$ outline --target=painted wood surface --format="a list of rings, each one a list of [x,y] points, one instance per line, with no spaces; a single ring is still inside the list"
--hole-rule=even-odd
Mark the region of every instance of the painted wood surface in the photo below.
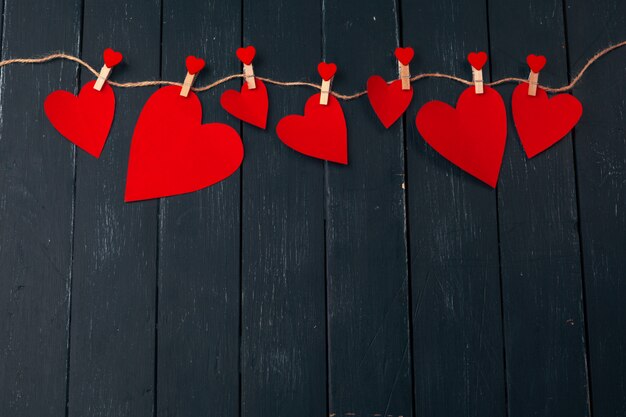
[[[509,110],[507,146],[498,189],[492,190],[450,164],[425,143],[414,125],[415,114],[422,104],[433,99],[453,104],[465,87],[443,79],[414,82],[415,96],[405,116],[386,131],[376,118],[365,97],[342,103],[349,131],[349,165],[343,166],[307,158],[282,145],[274,131],[277,121],[287,114],[301,113],[312,88],[268,86],[270,109],[267,131],[240,122],[222,111],[218,99],[225,89],[241,87],[238,79],[201,94],[204,123],[219,121],[240,131],[246,152],[242,168],[224,182],[189,195],[129,204],[122,203],[130,140],[141,107],[156,88],[116,89],[116,118],[102,155],[98,160],[73,147],[52,128],[43,112],[44,97],[59,88],[75,92],[94,76],[69,62],[3,67],[0,77],[0,416],[185,416],[208,415],[256,417],[563,416],[621,417],[626,414],[626,256],[626,214],[623,197],[626,172],[625,100],[626,51],[619,50],[594,65],[572,93],[582,101],[585,113],[575,131],[554,147],[531,160],[526,159],[510,117],[511,84],[497,87]],[[256,74],[277,79],[319,82],[316,66],[321,59],[338,63],[333,89],[346,94],[363,89],[368,77],[376,73],[391,81],[398,76],[393,50],[398,46],[415,47],[411,73],[438,71],[471,78],[466,53],[484,49],[490,56],[485,78],[527,77],[526,54],[547,55],[539,83],[565,85],[595,51],[626,38],[626,6],[616,0],[514,0],[505,4],[480,0],[445,2],[326,0],[175,1],[7,0],[2,3],[2,58],[29,57],[59,50],[78,55],[99,69],[105,46],[123,51],[126,60],[112,74],[114,81],[185,78],[184,58],[190,54],[204,58],[208,65],[195,82],[200,85],[242,70],[234,49],[251,43],[257,47]]]

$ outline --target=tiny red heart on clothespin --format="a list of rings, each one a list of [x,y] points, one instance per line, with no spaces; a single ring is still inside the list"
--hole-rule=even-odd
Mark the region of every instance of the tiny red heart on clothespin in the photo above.
[[[539,55],[530,54],[529,56],[528,54],[526,61],[532,72],[537,73],[539,73],[543,68],[546,64],[546,60],[547,61],[545,56]]]
[[[236,54],[238,58],[242,63],[246,65],[250,65],[252,62],[256,54],[256,49],[252,46],[248,46],[244,48],[239,48],[237,49]]]
[[[333,78],[336,72],[337,68],[336,64],[332,63],[319,62],[318,67],[318,72],[324,81],[328,81]]]
[[[189,73],[193,75],[197,74],[199,72],[204,68],[205,64],[205,63],[204,59],[198,58],[194,56],[191,55],[186,58],[186,67]]]
[[[402,48],[398,47],[395,51],[395,55],[398,60],[404,65],[409,65],[409,64],[412,60],[414,56],[414,52],[413,48],[409,47],[406,47]]]
[[[103,53],[103,56],[105,64],[108,68],[112,68],[119,64],[122,60],[123,59],[123,55],[119,52],[116,51],[111,48],[106,48]]]
[[[472,67],[476,69],[477,70],[481,70],[487,61],[487,55],[485,52],[481,51],[482,52],[473,52],[469,53],[467,58]]]

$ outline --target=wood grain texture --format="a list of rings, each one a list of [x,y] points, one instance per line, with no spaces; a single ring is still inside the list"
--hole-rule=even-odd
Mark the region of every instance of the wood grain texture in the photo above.
[[[213,186],[191,194],[161,200],[160,223],[158,331],[157,416],[237,416],[239,406],[239,323],[240,237],[240,174],[238,170],[227,179]],[[206,60],[206,67],[196,78],[196,86],[238,71],[240,67],[234,53],[241,40],[241,11],[239,2],[163,0],[163,47],[162,54],[163,78],[181,80],[185,77],[185,57],[192,54]],[[219,97],[225,86],[199,95],[203,108],[203,123],[224,122],[238,129],[240,124],[220,108]]]
[[[507,144],[497,191],[498,205],[508,398],[508,413],[510,417],[536,415],[586,416],[589,412],[585,355],[583,305],[573,149],[570,135],[549,149],[530,160],[525,155],[514,125],[511,110],[511,97],[515,84],[497,88],[508,107],[508,127]],[[513,0],[505,4],[496,2],[489,6],[491,72],[494,79],[510,76],[525,78],[529,73],[526,56],[532,53],[546,56],[547,64],[540,74],[540,83],[544,85],[564,85],[568,83],[562,7],[560,0],[544,1]]]
[[[583,103],[583,117],[574,132],[584,273],[588,334],[592,411],[594,417],[614,417],[626,415],[626,331],[626,305],[623,301],[626,297],[626,209],[624,202],[626,187],[626,84],[623,79],[626,66],[626,50],[619,50],[600,61],[587,72],[584,79],[574,90],[574,94]],[[565,4],[570,69],[571,73],[577,72],[595,52],[609,45],[626,39],[626,3],[605,0],[593,2],[567,0]]]
[[[365,98],[342,104],[348,127],[348,166],[326,163],[326,243],[328,295],[329,357],[329,412],[342,416],[348,413],[412,416],[412,397],[409,331],[408,282],[405,227],[404,174],[404,145],[402,118],[386,131]],[[335,89],[349,92],[362,90],[371,74],[379,74],[389,80],[398,78],[398,65],[393,53],[399,42],[398,11],[394,0],[370,2],[339,0],[323,0],[324,58],[339,67],[333,85]]]
[[[132,204],[123,204],[128,156],[134,126],[143,105],[154,88],[138,90],[115,89],[116,116],[101,156],[98,160],[77,148],[76,201],[74,259],[72,287],[72,308],[68,416],[93,415],[147,417],[153,414],[154,395],[155,314],[157,214],[155,201]],[[97,66],[103,62],[102,51],[109,46],[123,53],[124,61],[113,70],[111,79],[119,82],[159,77],[160,0],[143,0],[130,3],[120,0],[109,1],[85,0],[84,6],[82,58]],[[95,78],[88,71],[81,71],[81,85]]]
[[[327,414],[326,373],[326,326],[324,252],[324,181],[323,162],[300,154],[282,144],[276,136],[274,129],[279,119],[288,114],[302,112],[307,98],[315,93],[311,89],[295,88],[284,89],[268,86],[270,106],[267,132],[244,124],[243,136],[246,153],[242,169],[242,291],[241,416],[246,417],[265,417],[322,416]],[[316,67],[321,59],[321,9],[319,1],[259,0],[244,0],[243,17],[243,45],[253,44],[258,51],[254,62],[256,74],[284,80],[305,79],[318,81]]]
[[[77,79],[77,65],[57,62],[43,66],[9,67],[1,69],[0,88],[0,167],[0,295],[0,416],[61,415],[65,414],[67,359],[71,270],[71,248],[73,209],[74,153],[72,146],[57,134],[44,115],[43,102],[49,93],[60,88],[74,91]],[[2,58],[40,55],[59,48],[78,55],[80,30],[80,9],[78,0],[56,0],[43,3],[21,0],[6,0],[4,4]]]
[[[407,165],[410,248],[410,268],[412,284],[413,345],[416,415],[505,416],[505,402],[496,201],[495,191],[452,165],[426,144],[415,128],[415,114],[426,101],[441,100],[453,105],[464,87],[442,80],[425,80],[415,83],[416,95],[407,115]],[[470,64],[465,60],[468,52],[488,50],[487,13],[485,2],[477,0],[462,2],[401,2],[404,45],[416,48],[412,72],[445,72],[471,79]],[[483,69],[485,82],[489,80],[489,70]]]

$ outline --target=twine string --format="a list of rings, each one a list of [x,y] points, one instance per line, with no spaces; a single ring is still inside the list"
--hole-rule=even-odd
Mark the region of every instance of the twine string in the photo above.
[[[63,53],[55,53],[37,58],[14,58],[0,61],[0,68],[14,64],[38,64],[60,59],[68,60],[77,63],[85,68],[97,77],[100,73],[85,61],[75,56]],[[566,92],[574,88],[592,64],[609,53],[626,45],[626,40],[609,46],[593,55],[567,85],[560,87],[539,86],[547,92],[554,93]],[[182,86],[181,82],[162,80],[149,80],[123,83],[107,80],[110,85],[121,88],[134,88],[154,86]],[[432,72],[418,74],[410,78],[411,83],[428,78],[438,78],[447,79],[470,86],[474,82],[449,74]],[[258,79],[270,84],[287,87],[296,86],[304,86],[313,88],[321,91],[321,85],[303,81],[290,81],[286,82],[264,77],[254,76]],[[233,79],[244,78],[244,74],[231,74],[201,87],[192,87],[192,91],[199,92],[207,91]],[[520,83],[527,82],[527,79],[512,77],[508,77],[484,84],[488,86],[495,86],[507,83]],[[341,100],[352,100],[367,94],[367,89],[353,94],[342,94],[332,91],[332,95]]]

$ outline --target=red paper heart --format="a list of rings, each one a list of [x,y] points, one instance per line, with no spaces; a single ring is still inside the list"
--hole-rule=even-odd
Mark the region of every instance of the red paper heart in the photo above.
[[[100,92],[92,88],[96,81],[87,82],[82,88],[78,97],[67,91],[59,90],[49,94],[44,103],[44,111],[51,123],[58,132],[77,146],[96,158],[100,156],[105,143],[113,120],[115,108],[115,95],[109,84],[105,83]]]
[[[268,96],[266,88],[263,82],[259,79],[255,79],[256,88],[252,90],[249,89],[247,83],[242,83],[241,92],[234,90],[227,90],[221,95],[220,103],[225,110],[232,115],[245,122],[249,123],[262,129],[266,129],[266,125],[268,110]]]
[[[198,58],[194,56],[191,55],[186,58],[186,66],[187,70],[190,74],[194,75],[201,71],[204,67],[205,63],[204,59]]]
[[[336,72],[337,68],[336,64],[332,63],[328,63],[322,62],[318,64],[318,72],[322,79],[326,81],[332,79]]]
[[[536,55],[531,54],[527,56],[527,63],[531,69],[532,72],[538,73],[542,70],[546,63],[546,56]]]
[[[507,130],[506,110],[501,96],[492,88],[485,86],[483,94],[476,94],[473,86],[466,89],[459,98],[455,108],[445,103],[438,101],[432,101],[425,104],[419,111],[416,118],[416,126],[426,142],[444,157],[463,170],[495,188],[499,174],[505,146]]]
[[[467,58],[471,65],[471,66],[477,70],[481,70],[487,61],[487,55],[486,53],[481,51],[482,52],[473,52],[469,53]]]
[[[176,86],[161,87],[149,99],[142,110],[135,128],[131,145],[128,167],[125,201],[134,201],[188,193],[204,188],[225,179],[237,170],[243,160],[243,146],[238,133],[230,126],[219,123],[201,124],[202,114],[201,104],[196,94],[191,91],[187,97],[180,96],[180,87]]]
[[[401,48],[399,47],[395,49],[395,55],[398,60],[404,65],[409,65],[409,64],[412,60],[414,56],[414,52],[413,48],[409,47],[407,47]]]
[[[569,133],[578,122],[582,114],[582,106],[578,99],[569,94],[560,94],[549,99],[546,92],[538,86],[536,96],[528,96],[528,83],[522,83],[515,88],[512,98],[512,110],[514,122],[521,142],[528,158],[532,158],[556,143]]]
[[[244,48],[239,48],[236,50],[236,54],[238,58],[243,64],[250,65],[254,58],[256,54],[256,49],[252,46],[248,46]]]
[[[380,76],[374,75],[368,79],[367,86],[367,94],[371,105],[383,125],[388,128],[403,114],[408,107],[413,96],[413,89],[406,90],[402,90],[402,80],[396,80],[389,84]]]
[[[281,141],[294,150],[309,156],[343,164],[347,164],[347,131],[345,119],[341,106],[335,97],[331,95],[327,105],[319,104],[320,96],[319,92],[308,99],[305,106],[304,116],[296,115],[289,115],[280,120],[276,129],[277,134]]]
[[[112,68],[119,64],[122,60],[123,59],[123,55],[119,52],[115,51],[111,48],[106,48],[103,53],[103,57],[105,64],[108,68]]]

